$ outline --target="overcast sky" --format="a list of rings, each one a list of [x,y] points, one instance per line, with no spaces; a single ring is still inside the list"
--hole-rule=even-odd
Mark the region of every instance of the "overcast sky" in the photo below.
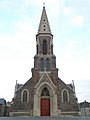
[[[76,94],[78,98],[79,102],[80,102],[85,100],[90,101],[90,0],[0,0],[0,98],[4,98],[8,101],[11,101],[14,95],[14,91],[16,80],[18,80],[18,83],[24,84],[31,76],[31,68],[33,68],[34,64],[34,60],[33,58],[36,53],[36,36],[35,36],[37,33],[40,20],[43,6],[44,1],[45,2],[46,10],[48,17],[52,33],[54,36],[53,42],[54,44],[54,53],[56,56],[57,63],[57,67],[59,70],[59,77],[67,84],[71,83],[73,79],[74,80],[76,88]]]

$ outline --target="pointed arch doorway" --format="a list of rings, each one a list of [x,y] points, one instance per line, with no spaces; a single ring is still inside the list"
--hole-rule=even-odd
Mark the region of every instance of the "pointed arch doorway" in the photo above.
[[[40,109],[41,113],[40,111],[42,117],[43,116],[50,116],[50,95],[48,89],[46,87],[42,89],[41,94],[40,107]]]

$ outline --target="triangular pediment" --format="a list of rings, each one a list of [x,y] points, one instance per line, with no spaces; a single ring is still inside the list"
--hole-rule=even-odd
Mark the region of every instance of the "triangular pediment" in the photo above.
[[[36,88],[43,83],[47,83],[54,87],[55,89],[56,87],[54,83],[53,83],[47,72],[43,72],[45,73],[41,73],[41,76],[38,82],[35,87]]]

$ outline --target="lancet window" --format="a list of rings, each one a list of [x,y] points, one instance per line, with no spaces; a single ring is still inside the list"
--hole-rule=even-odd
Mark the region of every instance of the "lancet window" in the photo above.
[[[43,53],[44,55],[47,54],[47,41],[45,39],[43,42]]]
[[[69,102],[69,95],[67,90],[63,90],[62,95],[62,101],[65,102]]]
[[[41,93],[41,96],[50,96],[48,89],[46,87],[44,88],[43,89]]]
[[[48,57],[46,60],[46,71],[50,71],[50,59]]]
[[[29,97],[29,93],[26,89],[22,91],[22,102],[28,102]]]

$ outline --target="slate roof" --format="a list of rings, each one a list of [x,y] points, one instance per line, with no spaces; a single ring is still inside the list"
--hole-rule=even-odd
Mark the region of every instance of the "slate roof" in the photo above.
[[[73,88],[72,84],[67,84],[72,90]]]
[[[24,85],[22,84],[17,84],[17,89],[18,89]]]
[[[90,103],[85,101],[80,103],[80,108],[89,108],[90,107]]]
[[[43,9],[40,22],[39,26],[38,33],[51,33],[50,27],[48,19],[46,12],[45,6],[44,5]]]
[[[0,103],[1,105],[5,105],[6,103],[5,99],[4,98],[0,98]]]

